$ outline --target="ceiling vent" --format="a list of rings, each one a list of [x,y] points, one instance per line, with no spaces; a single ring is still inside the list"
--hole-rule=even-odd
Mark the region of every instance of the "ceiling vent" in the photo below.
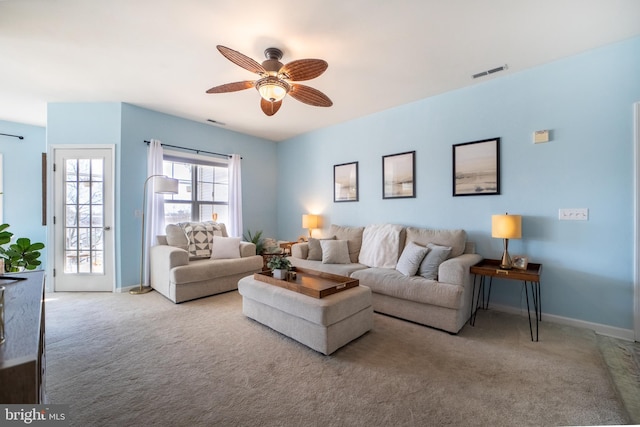
[[[216,125],[225,126],[226,124],[222,122],[217,121],[213,119],[206,119],[206,121]]]
[[[499,72],[508,69],[508,65],[506,63],[505,65],[477,73],[472,75],[472,78],[475,79]]]

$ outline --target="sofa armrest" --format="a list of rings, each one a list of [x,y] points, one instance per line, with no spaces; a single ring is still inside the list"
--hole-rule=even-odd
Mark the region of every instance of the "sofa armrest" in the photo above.
[[[254,243],[242,241],[240,243],[240,254],[242,258],[248,257],[257,255],[256,254],[256,246]]]
[[[183,249],[166,245],[157,245],[151,247],[149,256],[151,267],[151,269],[158,268],[163,270],[164,274],[168,274],[168,271],[175,267],[189,264],[189,253]]]
[[[484,258],[478,254],[463,254],[459,256],[449,259],[440,264],[439,268],[438,277],[438,282],[460,285],[464,286],[469,283],[470,271],[470,267],[474,265]]]
[[[291,246],[291,256],[297,258],[303,259],[307,259],[308,255],[308,243],[306,242],[299,242],[301,243],[296,243]]]

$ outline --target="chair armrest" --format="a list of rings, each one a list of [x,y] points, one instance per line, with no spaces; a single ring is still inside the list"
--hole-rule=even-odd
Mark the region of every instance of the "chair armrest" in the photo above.
[[[307,259],[308,257],[308,243],[306,242],[300,242],[302,243],[297,243],[292,245],[291,248],[291,256],[296,258],[303,259]]]
[[[439,268],[438,277],[438,282],[465,286],[470,283],[470,267],[474,265],[484,258],[478,254],[463,254],[461,255],[447,260],[440,264]]]
[[[240,244],[240,254],[242,258],[248,257],[257,255],[256,254],[256,246],[254,243],[241,241]]]
[[[151,269],[159,269],[165,272],[163,273],[168,275],[168,271],[175,267],[189,264],[189,253],[183,249],[166,245],[151,246],[149,256]]]

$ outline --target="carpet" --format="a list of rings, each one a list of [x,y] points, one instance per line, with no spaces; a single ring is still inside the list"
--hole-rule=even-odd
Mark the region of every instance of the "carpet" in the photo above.
[[[607,368],[593,331],[544,322],[540,323],[540,342],[530,342],[527,318],[494,311],[479,311],[475,327],[465,326],[458,336],[375,313],[373,330],[329,356],[324,356],[242,315],[242,298],[236,291],[176,305],[154,292],[144,295],[100,293],[64,293],[46,294],[47,395],[50,403],[70,404],[71,426],[398,426],[451,425],[477,426],[572,425],[624,424],[631,421]]]

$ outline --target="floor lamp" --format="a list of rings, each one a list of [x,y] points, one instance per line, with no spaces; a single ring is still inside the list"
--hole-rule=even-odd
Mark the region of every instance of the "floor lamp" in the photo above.
[[[178,194],[178,180],[162,175],[151,175],[145,180],[143,190],[142,226],[141,239],[141,251],[140,282],[139,288],[137,288],[130,290],[130,294],[142,294],[150,292],[153,288],[143,286],[144,274],[145,237],[145,224],[147,201],[147,189],[148,183],[153,177],[153,189],[156,194]]]

